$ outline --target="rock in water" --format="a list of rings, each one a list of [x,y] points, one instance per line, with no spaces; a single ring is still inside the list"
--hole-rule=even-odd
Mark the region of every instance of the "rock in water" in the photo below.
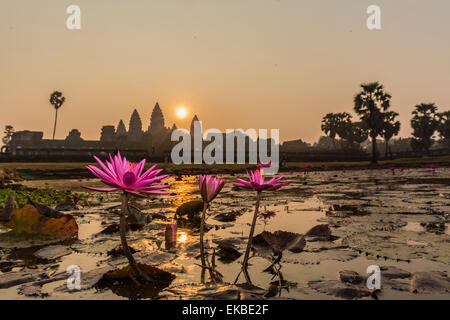
[[[56,259],[63,256],[70,254],[72,251],[69,246],[57,245],[51,245],[53,246],[48,246],[43,248],[39,250],[34,253],[35,256],[41,259],[50,260]]]
[[[334,280],[327,280],[325,281],[312,281],[308,282],[308,285],[319,292],[345,299],[359,299],[365,297],[371,296],[372,292],[363,284],[352,284]]]
[[[345,270],[339,272],[340,280],[345,283],[358,284],[360,284],[363,280],[363,279],[358,273],[354,271]]]
[[[221,213],[215,216],[214,219],[221,222],[231,222],[236,220],[236,215],[232,212],[228,212],[226,213]]]
[[[4,225],[13,230],[0,234],[0,247],[11,247],[5,242],[9,242],[22,241],[29,242],[29,240],[36,241],[40,244],[49,243],[77,238],[78,234],[78,226],[74,218],[70,215],[62,214],[43,205],[34,203],[33,205],[27,204],[21,209],[14,210],[14,214],[8,222],[3,222]]]
[[[8,183],[15,179],[16,179],[16,175],[15,171],[7,168],[5,169],[0,169],[0,185],[5,185],[3,184]]]
[[[196,201],[191,201],[184,203],[177,208],[176,212],[176,216],[179,217],[188,216],[188,219],[192,219],[195,216],[201,213],[203,209],[203,201],[194,200]]]
[[[311,237],[307,240],[312,241],[327,241],[331,240],[331,231],[328,224],[322,224],[314,227],[309,230],[306,234],[306,236]]]
[[[445,273],[434,271],[432,272],[420,272],[414,273],[411,282],[411,292],[416,293],[450,293],[450,280]]]
[[[78,208],[74,202],[69,199],[66,199],[66,201],[57,205],[55,208],[56,211],[74,211],[78,210]]]
[[[127,221],[128,224],[143,225],[144,225],[150,222],[151,221],[151,217],[149,214],[145,213],[141,213],[136,210],[132,208],[129,213],[126,221]]]
[[[20,284],[26,283],[38,280],[43,278],[47,274],[43,270],[39,269],[26,269],[19,271],[14,271],[0,274],[0,289],[10,288],[11,287],[16,286]]]

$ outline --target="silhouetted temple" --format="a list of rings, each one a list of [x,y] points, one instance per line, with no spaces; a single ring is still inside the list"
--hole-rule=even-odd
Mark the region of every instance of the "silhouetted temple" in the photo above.
[[[119,149],[132,154],[137,154],[155,157],[162,160],[167,157],[173,145],[170,139],[172,131],[176,129],[175,123],[170,127],[165,127],[164,116],[162,110],[157,102],[151,115],[147,131],[143,131],[141,118],[136,108],[132,113],[127,130],[123,120],[119,121],[117,128],[112,125],[106,125],[101,128],[100,136],[100,140],[84,140],[81,136],[79,129],[72,129],[65,139],[55,140],[43,138],[43,132],[33,131],[19,131],[14,134],[7,148],[9,153],[13,156],[18,157],[22,156],[51,157],[59,156],[70,157],[80,157],[102,153],[114,152]]]

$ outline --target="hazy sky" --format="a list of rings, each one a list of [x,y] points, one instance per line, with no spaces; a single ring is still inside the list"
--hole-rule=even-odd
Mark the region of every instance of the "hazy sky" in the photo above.
[[[51,137],[55,110],[47,101],[52,90],[61,90],[68,100],[60,110],[56,137],[65,138],[71,128],[79,128],[84,139],[99,139],[101,125],[116,125],[121,118],[127,126],[132,110],[137,107],[146,130],[155,101],[160,103],[168,123],[186,127],[193,114],[197,114],[207,128],[279,128],[281,140],[301,138],[309,142],[316,141],[321,133],[320,126],[321,118],[328,112],[353,111],[353,97],[358,91],[359,83],[380,80],[393,96],[391,107],[400,114],[402,137],[410,134],[409,118],[414,105],[423,102],[435,102],[442,111],[450,108],[450,0],[327,0],[70,0],[37,1],[2,0],[0,14],[0,127],[10,123],[18,130],[43,130],[45,137]],[[372,4],[381,6],[382,31],[369,31],[366,26],[366,8]],[[72,4],[81,6],[81,30],[67,30],[66,25],[66,8]],[[175,109],[182,104],[189,110],[188,118],[181,120],[175,116]]]

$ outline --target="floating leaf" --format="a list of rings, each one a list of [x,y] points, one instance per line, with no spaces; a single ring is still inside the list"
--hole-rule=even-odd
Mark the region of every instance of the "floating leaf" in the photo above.
[[[100,280],[97,284],[96,287],[100,289],[105,289],[107,288],[117,295],[133,299],[152,298],[156,297],[159,293],[171,283],[175,277],[173,274],[159,269],[153,266],[144,264],[138,264],[140,269],[150,277],[153,281],[147,281],[138,286],[135,281],[134,277],[132,274],[133,271],[129,265],[117,270],[107,272]]]
[[[0,235],[1,239],[8,239],[12,237],[20,237],[21,239],[54,240],[59,240],[59,241],[76,238],[78,234],[78,226],[75,220],[71,215],[67,215],[60,213],[56,215],[51,209],[39,204],[39,208],[37,208],[35,206],[28,204],[21,209],[15,210],[14,214],[8,222],[4,223],[5,226],[12,229],[11,231]],[[50,217],[47,215],[54,216],[56,217]]]
[[[220,260],[225,263],[229,263],[232,262],[241,256],[241,254],[237,249],[233,242],[236,242],[230,239],[226,239],[224,240],[217,241],[218,246],[219,250],[218,249],[217,255],[219,256],[219,260]]]
[[[311,237],[307,240],[309,241],[327,241],[331,240],[331,231],[328,224],[322,224],[312,227],[306,234],[306,236]]]
[[[203,201],[195,200],[194,201],[190,201],[182,204],[176,210],[176,216],[181,217],[186,216],[186,215],[190,218],[192,218],[202,212],[203,208]]]
[[[253,242],[253,247],[255,251],[263,256],[267,256],[270,251],[275,256],[280,256],[284,250],[288,250],[294,253],[298,253],[302,251],[306,244],[306,242],[303,235],[284,231],[277,231],[273,233],[265,231],[260,234],[254,237]]]

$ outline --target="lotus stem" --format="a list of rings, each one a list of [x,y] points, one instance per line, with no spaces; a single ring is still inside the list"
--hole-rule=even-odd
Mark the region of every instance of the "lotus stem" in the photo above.
[[[252,284],[248,271],[248,262],[252,244],[255,228],[257,219],[259,212],[260,199],[261,195],[261,191],[258,191],[257,194],[256,202],[255,206],[255,210],[249,235],[247,246],[244,257],[242,265],[242,273],[243,271],[245,277],[248,284]]]
[[[205,269],[208,269],[212,281],[215,282],[214,279],[213,271],[207,266],[205,250],[204,243],[204,232],[205,224],[206,212],[208,205],[209,204],[205,201],[203,206],[202,217],[201,215],[200,234],[200,247],[201,259],[202,267],[201,282],[204,283],[204,279]]]
[[[147,274],[146,274],[140,269],[133,256],[128,245],[126,238],[126,213],[128,213],[128,197],[125,191],[122,197],[122,203],[120,219],[120,226],[119,224],[121,242],[124,253],[129,262],[131,269],[134,271],[135,275],[140,277],[148,281],[151,281]]]

